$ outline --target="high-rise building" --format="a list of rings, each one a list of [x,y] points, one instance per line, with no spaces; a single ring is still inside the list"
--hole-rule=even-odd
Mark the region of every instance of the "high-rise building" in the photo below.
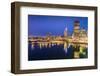
[[[67,30],[67,26],[64,31],[64,37],[67,37],[68,35]]]
[[[80,29],[80,22],[79,21],[75,21],[74,24],[74,34],[73,32],[74,36],[75,37],[79,37]]]
[[[87,31],[85,29],[81,29],[80,32],[80,37],[87,37]]]

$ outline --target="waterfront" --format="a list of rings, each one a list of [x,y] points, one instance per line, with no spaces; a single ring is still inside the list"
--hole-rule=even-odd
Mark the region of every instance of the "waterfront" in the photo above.
[[[62,44],[64,43],[60,44],[43,44],[41,45],[37,43],[33,44],[30,42],[29,41],[28,48],[28,59],[29,61],[34,60],[45,60],[60,59],[72,59],[87,58],[88,56],[87,47],[78,46],[70,45],[65,44],[67,43]]]

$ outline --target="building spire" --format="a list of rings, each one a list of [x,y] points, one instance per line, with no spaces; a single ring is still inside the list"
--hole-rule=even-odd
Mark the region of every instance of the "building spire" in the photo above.
[[[68,33],[67,35],[68,28],[67,30],[67,26],[64,31],[64,37],[67,37]]]
[[[66,31],[69,29],[66,27],[65,30]]]

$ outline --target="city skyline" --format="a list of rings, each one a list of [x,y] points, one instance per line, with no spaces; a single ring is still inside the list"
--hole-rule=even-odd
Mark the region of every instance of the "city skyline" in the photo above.
[[[29,45],[28,43],[29,51],[28,56],[29,56],[28,60],[39,60],[62,59],[72,59],[83,58],[87,58],[88,56],[88,39],[87,32],[88,18],[86,17],[71,17],[65,16],[67,17],[63,16],[43,16],[33,15],[29,15],[28,18],[29,22],[28,20],[28,27],[29,25],[28,32],[29,30],[28,35],[29,35],[28,39]],[[68,34],[69,32],[73,34],[69,35]]]
[[[63,35],[65,29],[67,29],[68,32],[72,34],[73,32],[74,25],[73,27],[74,23],[75,19],[76,20],[80,21],[80,29],[84,28],[87,32],[88,26],[88,18],[86,17],[76,17],[62,16],[51,16],[37,15],[28,15],[28,35],[31,36],[29,35],[36,36],[44,36],[48,34],[46,33],[51,33],[51,35],[56,35],[54,36]]]

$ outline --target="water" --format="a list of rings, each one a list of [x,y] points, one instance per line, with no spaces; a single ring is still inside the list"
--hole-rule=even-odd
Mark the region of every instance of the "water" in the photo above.
[[[59,59],[73,59],[74,57],[74,50],[73,46],[71,46],[64,48],[66,47],[62,44],[58,45],[52,45],[49,47],[40,47],[40,46],[36,44],[33,46],[30,42],[28,45],[28,59],[29,61],[36,60],[46,60]],[[83,58],[88,58],[86,56],[84,57],[83,55]]]

